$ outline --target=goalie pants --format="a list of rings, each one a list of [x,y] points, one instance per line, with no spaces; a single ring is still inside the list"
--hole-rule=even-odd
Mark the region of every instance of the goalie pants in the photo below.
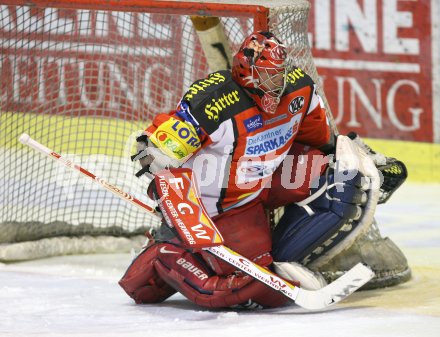
[[[162,301],[178,291],[193,302],[205,307],[228,307],[247,304],[269,307],[277,307],[287,302],[287,298],[250,277],[239,272],[232,266],[204,251],[189,251],[182,247],[177,239],[169,242],[153,242],[134,260],[119,283],[130,296],[138,303],[154,303]],[[289,155],[283,163],[274,173],[271,185],[263,190],[259,197],[248,204],[225,212],[212,219],[224,238],[224,245],[234,250],[264,267],[270,268],[273,261],[271,254],[272,245],[270,224],[266,212],[289,203],[303,200],[308,196],[311,184],[325,170],[326,162],[324,155],[319,151],[310,147],[297,144],[290,150]]]

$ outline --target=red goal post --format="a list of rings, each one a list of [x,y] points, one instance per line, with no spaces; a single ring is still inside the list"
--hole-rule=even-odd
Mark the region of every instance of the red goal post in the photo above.
[[[308,44],[307,21],[310,4],[305,0],[249,1],[200,1],[32,0],[0,0],[0,185],[0,260],[15,260],[67,253],[111,251],[132,246],[121,242],[124,238],[141,236],[146,230],[157,225],[157,221],[59,167],[22,147],[18,142],[20,133],[27,133],[40,142],[68,157],[146,202],[146,177],[140,180],[134,177],[137,167],[129,161],[135,137],[155,114],[173,109],[184,92],[193,81],[213,70],[202,34],[194,29],[190,16],[218,17],[226,46],[214,48],[220,58],[230,55],[239,45],[245,36],[254,30],[270,29],[284,41],[296,66],[300,66],[320,83]],[[116,237],[119,244],[114,248],[105,240]],[[22,252],[31,252],[29,257]],[[36,245],[44,248],[36,250]]]
[[[194,15],[224,17],[247,17],[253,19],[253,28],[256,30],[264,30],[268,29],[269,8],[264,6],[262,1],[202,1],[174,1],[140,0],[59,0],[52,1],[40,0],[33,0],[29,1],[23,0],[6,0],[0,2],[5,5],[28,6],[40,8],[80,9],[131,12],[155,13],[162,14]],[[282,3],[288,4],[288,1],[273,1],[277,7]],[[296,2],[306,4],[305,0]],[[290,6],[295,1],[291,1]]]

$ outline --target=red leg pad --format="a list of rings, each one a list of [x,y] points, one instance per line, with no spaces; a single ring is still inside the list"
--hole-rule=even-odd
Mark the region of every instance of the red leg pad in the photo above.
[[[271,289],[250,277],[241,273],[236,273],[225,276],[212,275],[212,271],[198,255],[186,251],[181,255],[169,253],[161,255],[154,263],[155,269],[161,278],[191,301],[201,306],[210,308],[229,307],[246,303],[250,300],[266,307],[274,307],[282,305],[288,301],[285,296]]]
[[[144,251],[133,261],[120,281],[119,284],[126,292],[130,297],[134,299],[136,303],[156,303],[161,302],[175,293],[176,291],[161,279],[154,268],[154,262],[157,258],[161,245],[153,244]]]

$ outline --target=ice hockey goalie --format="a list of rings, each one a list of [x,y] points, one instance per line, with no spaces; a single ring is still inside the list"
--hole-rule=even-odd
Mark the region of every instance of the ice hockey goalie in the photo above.
[[[160,202],[162,198],[154,178],[160,170],[180,167],[191,170],[196,178],[201,204],[224,238],[224,244],[263,267],[276,271],[280,276],[309,288],[319,287],[360,261],[370,264],[382,280],[387,272],[395,276],[401,271],[407,277],[409,270],[405,258],[398,248],[387,239],[367,240],[374,227],[374,214],[377,204],[386,200],[407,177],[402,163],[378,155],[365,146],[356,135],[335,137],[329,128],[323,103],[312,80],[303,70],[287,63],[285,46],[271,32],[255,32],[246,38],[233,60],[232,70],[217,71],[192,84],[181,100],[176,110],[158,115],[138,140],[138,152],[132,159],[140,160],[142,167],[138,175],[148,174],[153,180],[149,194]],[[162,301],[178,291],[193,302],[205,307],[276,307],[287,303],[285,297],[202,250],[190,249],[165,222],[129,267],[119,284],[138,303],[153,303]],[[272,227],[268,214],[281,208],[285,211]],[[401,170],[401,176],[394,176],[388,168],[396,163]]]

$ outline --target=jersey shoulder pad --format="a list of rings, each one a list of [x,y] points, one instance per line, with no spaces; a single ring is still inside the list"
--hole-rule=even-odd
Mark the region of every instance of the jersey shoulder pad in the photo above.
[[[231,118],[241,112],[254,106],[256,104],[232,78],[230,71],[225,70],[209,74],[207,78],[194,82],[181,100],[187,103],[192,116],[196,119],[200,126],[209,134],[213,133],[218,128],[221,123]]]
[[[293,67],[286,75],[286,93],[289,93],[300,89],[304,87],[311,86],[315,84],[311,77],[307,74],[301,68],[297,67]]]
[[[191,106],[195,106],[199,103],[208,95],[218,90],[229,83],[231,79],[230,71],[219,71],[211,73],[205,78],[197,80],[191,85],[183,96],[181,100],[188,102]]]

